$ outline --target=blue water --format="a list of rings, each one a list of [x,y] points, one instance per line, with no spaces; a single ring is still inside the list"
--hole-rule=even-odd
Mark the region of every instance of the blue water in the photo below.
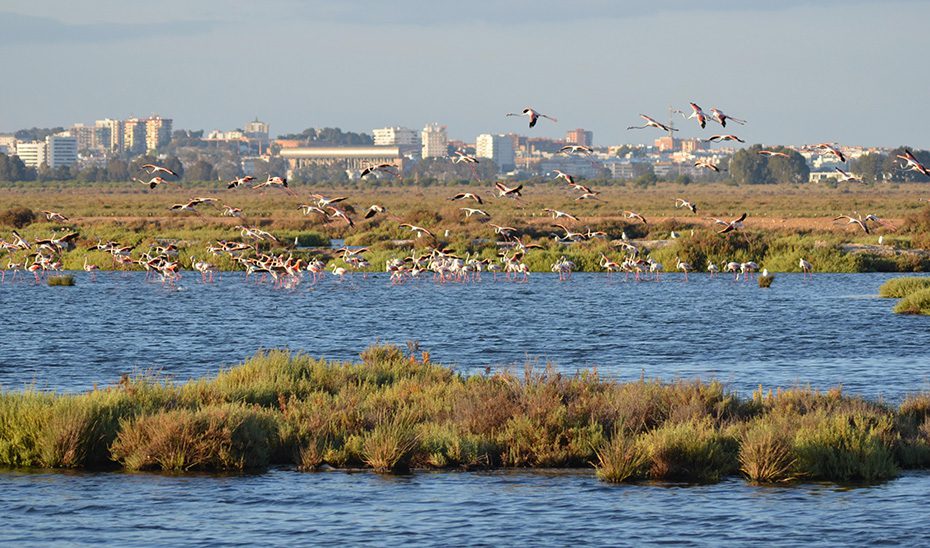
[[[613,486],[597,481],[591,472],[418,473],[411,476],[386,477],[368,473],[323,472],[310,474],[275,468],[263,475],[226,477],[109,473],[0,473],[0,544],[14,546],[80,545],[131,546],[294,546],[317,545],[564,546],[577,545],[640,546],[646,544],[702,545],[824,546],[888,544],[924,547],[930,540],[926,494],[930,488],[930,474],[907,474],[892,482],[854,488],[815,484],[782,488],[754,487],[736,478],[712,485],[686,486],[648,484]]]
[[[157,369],[180,380],[215,373],[220,367],[234,365],[262,348],[287,347],[321,357],[352,360],[370,343],[418,341],[434,360],[467,371],[551,362],[565,372],[596,367],[602,375],[623,379],[718,378],[738,390],[802,384],[823,387],[843,386],[847,391],[895,400],[910,392],[930,389],[930,318],[892,315],[893,300],[877,299],[877,289],[889,274],[819,275],[808,281],[797,275],[778,274],[771,290],[723,277],[694,276],[686,283],[679,277],[667,274],[660,283],[624,281],[623,275],[579,274],[563,284],[553,275],[534,274],[527,284],[492,282],[438,285],[429,280],[392,287],[384,275],[355,276],[340,283],[329,277],[313,287],[306,283],[293,290],[277,290],[268,285],[244,284],[242,273],[224,274],[216,284],[201,284],[198,276],[187,272],[176,290],[145,281],[141,273],[99,273],[95,283],[81,272],[76,287],[50,287],[21,282],[0,286],[0,386],[10,390],[34,383],[41,388],[75,390],[115,382],[123,372]]]
[[[0,386],[11,390],[28,384],[70,392],[116,381],[121,373],[155,368],[180,380],[211,374],[250,356],[260,348],[287,347],[330,358],[353,359],[368,343],[418,341],[436,360],[466,371],[552,362],[564,372],[595,366],[604,377],[718,378],[737,390],[806,384],[824,388],[841,384],[850,392],[896,400],[913,391],[930,389],[930,318],[892,315],[892,302],[875,296],[886,275],[779,275],[769,291],[724,277],[693,276],[687,284],[673,274],[658,283],[580,274],[562,284],[552,275],[533,275],[527,284],[495,282],[436,285],[430,281],[393,287],[383,275],[302,285],[293,291],[245,283],[241,274],[225,274],[217,284],[202,284],[188,272],[176,289],[145,281],[140,273],[99,273],[95,282],[79,272],[77,287],[55,288],[18,281],[0,286]],[[326,472],[309,474],[278,467],[259,475],[233,476],[0,471],[0,545],[161,545],[184,546],[241,545],[642,545],[647,544],[824,546],[879,543],[918,546],[930,542],[926,493],[930,491],[930,473],[910,473],[888,483],[850,488],[817,484],[780,488],[754,487],[735,477],[713,485],[686,486],[651,484],[610,486],[596,480],[592,470],[547,472],[431,473],[386,477],[368,473]]]

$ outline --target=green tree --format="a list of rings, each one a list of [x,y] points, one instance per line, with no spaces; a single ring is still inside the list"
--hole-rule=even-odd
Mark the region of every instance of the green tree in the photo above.
[[[885,180],[884,173],[884,166],[887,156],[880,153],[870,153],[850,161],[850,171],[861,178],[866,183],[873,183]]]
[[[106,169],[106,180],[120,182],[129,181],[131,177],[128,163],[122,159],[110,159],[107,164]]]
[[[180,159],[175,156],[169,156],[162,160],[150,155],[144,155],[136,158],[129,163],[129,172],[132,177],[139,177],[145,171],[141,166],[145,164],[153,164],[168,168],[178,174],[178,179],[183,178],[184,174],[184,167]]]
[[[185,171],[185,175],[188,180],[195,181],[211,181],[216,179],[216,171],[212,163],[202,159],[199,159],[189,166]]]
[[[767,164],[766,158],[757,152],[762,149],[760,145],[754,145],[749,148],[737,151],[730,159],[728,165],[728,169],[731,177],[737,184],[771,184],[773,180]]]
[[[775,147],[774,150],[788,154],[788,158],[780,157],[764,157],[755,152],[753,154],[764,158],[769,172],[769,179],[776,183],[804,183],[809,181],[810,170],[804,157],[795,150],[782,147]]]
[[[0,153],[0,180],[13,182],[20,181],[29,180],[29,172],[20,158],[16,156],[10,156]]]

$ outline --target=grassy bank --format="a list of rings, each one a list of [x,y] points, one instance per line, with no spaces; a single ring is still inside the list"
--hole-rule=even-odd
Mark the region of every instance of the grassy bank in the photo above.
[[[887,280],[880,288],[879,293],[882,298],[896,298],[900,299],[893,309],[895,313],[903,314],[930,315],[930,277],[904,277]]]
[[[549,272],[553,261],[564,255],[581,270],[600,271],[600,253],[619,261],[627,252],[609,243],[626,235],[651,257],[672,270],[677,256],[703,272],[708,262],[755,261],[772,272],[798,272],[801,257],[813,263],[815,272],[930,271],[927,230],[930,225],[930,209],[912,199],[919,185],[830,188],[806,185],[753,185],[747,187],[663,184],[647,188],[619,185],[599,187],[601,200],[577,202],[563,186],[548,182],[527,183],[523,201],[494,199],[488,183],[443,187],[374,186],[365,183],[334,188],[295,186],[293,195],[277,192],[227,191],[222,184],[184,184],[150,191],[138,185],[112,184],[78,185],[0,184],[0,201],[6,209],[28,208],[37,215],[28,225],[14,226],[0,213],[0,239],[11,240],[14,228],[29,241],[53,236],[63,225],[46,222],[41,210],[57,210],[71,219],[64,226],[79,232],[78,249],[62,254],[63,268],[80,270],[85,261],[102,269],[123,269],[108,254],[87,249],[102,240],[135,247],[131,256],[137,258],[157,243],[175,242],[182,266],[190,267],[191,257],[212,262],[220,270],[239,268],[229,257],[208,255],[205,247],[218,240],[242,241],[238,225],[257,226],[274,234],[282,243],[262,246],[263,253],[292,253],[298,257],[322,257],[321,251],[294,250],[291,246],[296,237],[302,247],[328,245],[330,238],[370,247],[368,270],[383,271],[386,260],[423,252],[431,245],[496,259],[498,237],[490,223],[516,227],[526,241],[542,245],[543,250],[531,250],[524,260],[532,271]],[[344,203],[356,208],[354,227],[316,215],[304,216],[297,205],[311,201],[310,192],[349,197]],[[608,237],[564,246],[553,241],[553,234],[561,232],[542,208],[554,208],[575,214],[579,221],[559,220],[573,231],[604,231]],[[889,223],[869,234],[833,220],[836,215],[861,209],[866,202]],[[204,205],[195,213],[170,212],[169,205],[188,201],[193,196],[216,197],[219,203],[242,208],[242,218],[221,217],[221,208]],[[449,201],[449,197],[462,190],[483,194],[490,222],[466,219],[460,207],[478,204]],[[711,217],[735,218],[744,211],[749,213],[743,231],[727,236],[718,235]],[[399,224],[408,223],[429,228],[440,240],[415,237]],[[687,197],[700,205],[700,215],[674,207],[676,197]],[[365,220],[361,214],[373,202],[387,207],[387,213]],[[648,226],[623,216],[624,209],[642,212],[649,220]],[[4,262],[23,263],[29,254],[26,250],[0,257]]]
[[[328,362],[282,351],[267,351],[212,378],[176,383],[145,376],[123,379],[119,384],[76,395],[50,394],[31,390],[0,393],[0,465],[16,467],[74,468],[121,467],[130,470],[255,470],[274,464],[290,464],[308,472],[324,465],[340,468],[369,468],[382,473],[429,468],[594,467],[598,476],[609,483],[647,479],[706,482],[738,473],[753,482],[774,483],[802,480],[869,481],[894,477],[900,468],[930,468],[930,394],[911,397],[898,407],[845,395],[838,390],[822,393],[807,389],[759,391],[744,399],[718,383],[646,381],[623,383],[601,379],[594,371],[566,377],[550,369],[466,376],[430,362],[427,354],[409,355],[394,346],[373,346],[364,351],[358,364]]]

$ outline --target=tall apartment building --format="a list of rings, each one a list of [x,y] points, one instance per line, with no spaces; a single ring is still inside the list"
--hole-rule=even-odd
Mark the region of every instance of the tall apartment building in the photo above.
[[[100,145],[107,150],[114,152],[121,151],[124,147],[124,133],[123,122],[119,120],[107,119],[95,121],[95,126],[100,132],[99,137]]]
[[[422,154],[422,158],[443,157],[448,157],[448,141],[446,127],[438,124],[434,123],[426,126],[421,132]]]
[[[577,128],[566,132],[565,141],[569,144],[581,145],[589,147],[593,146],[593,132],[585,130],[581,128]]]
[[[421,146],[420,137],[415,130],[403,127],[386,127],[372,130],[374,145],[379,146],[395,146],[399,145],[412,146]]]
[[[477,137],[476,142],[476,156],[480,158],[487,158],[493,160],[501,171],[509,171],[515,168],[515,157],[512,136],[501,134],[494,135],[490,134],[482,134]]]
[[[171,140],[172,128],[172,119],[164,119],[157,115],[153,115],[145,120],[145,150],[148,151],[156,150],[168,144]]]
[[[146,126],[145,121],[137,118],[126,119],[122,124],[123,128],[123,149],[131,153],[142,153],[146,151]]]
[[[54,168],[74,165],[77,161],[78,139],[66,132],[59,134],[47,136],[45,141],[46,147],[46,162],[50,168]]]
[[[24,164],[25,166],[37,168],[43,164],[47,163],[46,143],[43,141],[35,141],[27,142],[23,141],[16,144],[16,154]]]

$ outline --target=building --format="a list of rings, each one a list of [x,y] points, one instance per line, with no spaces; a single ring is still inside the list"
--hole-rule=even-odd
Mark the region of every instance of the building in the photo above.
[[[78,142],[77,138],[72,136],[67,132],[59,134],[47,136],[45,140],[46,148],[46,162],[50,168],[55,168],[74,165],[77,161]]]
[[[421,144],[420,137],[415,130],[403,127],[386,127],[372,130],[373,138],[375,146],[392,146],[399,145],[419,147]]]
[[[482,134],[477,137],[475,155],[480,158],[487,158],[493,160],[501,171],[505,172],[514,170],[515,165],[515,159],[513,143],[513,139],[508,135],[500,134],[496,135],[488,134]]]
[[[282,148],[279,153],[280,157],[286,160],[291,171],[305,167],[321,166],[326,167],[338,167],[350,172],[359,172],[368,167],[381,164],[392,164],[402,171],[404,167],[405,158],[402,146],[323,146],[319,147],[296,147]]]
[[[145,121],[137,118],[126,119],[122,124],[123,128],[123,150],[133,153],[142,153],[146,151],[146,126]]]
[[[654,140],[654,146],[661,152],[668,152],[678,150],[679,146],[679,139],[667,135],[662,137],[661,137]]]
[[[112,152],[118,152],[124,149],[124,135],[123,122],[119,120],[107,119],[95,120],[95,126],[100,132],[98,135],[99,144],[104,148]]]
[[[568,144],[581,145],[589,147],[593,147],[593,132],[585,130],[581,128],[577,128],[566,132],[565,141]]]
[[[448,157],[448,141],[446,127],[433,123],[425,127],[421,132],[422,154],[422,158],[444,157]]]
[[[2,134],[0,137],[0,153],[8,155],[15,155],[16,147],[16,140],[15,135],[11,134]]]
[[[707,143],[699,139],[682,139],[679,143],[681,152],[690,153],[707,150]]]
[[[32,141],[30,142],[18,142],[16,145],[16,156],[18,156],[25,166],[30,167],[37,168],[47,162],[46,142],[42,141]]]
[[[168,144],[171,140],[172,128],[173,123],[172,119],[164,119],[157,115],[154,115],[145,120],[145,151],[154,151]]]
[[[265,145],[269,142],[270,128],[269,124],[259,121],[257,117],[252,121],[245,124],[244,132],[247,138],[257,141]]]

